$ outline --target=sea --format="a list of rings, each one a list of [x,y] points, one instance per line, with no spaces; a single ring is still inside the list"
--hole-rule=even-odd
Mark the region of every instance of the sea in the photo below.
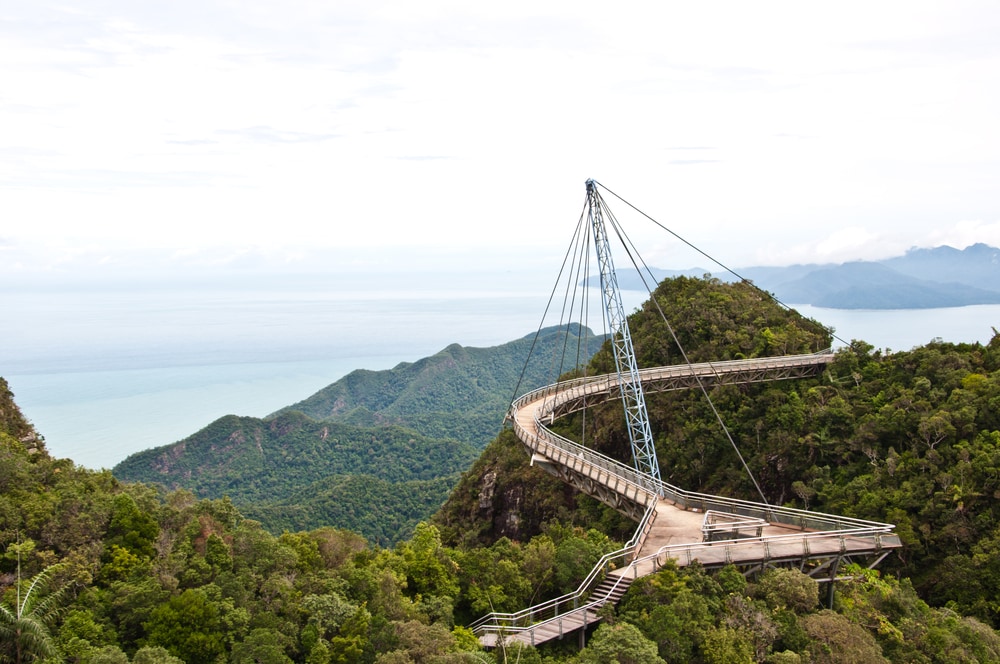
[[[350,285],[342,288],[223,287],[89,288],[0,292],[0,303],[7,323],[0,327],[0,376],[6,378],[21,410],[43,436],[50,453],[90,468],[110,468],[134,452],[179,441],[227,414],[261,417],[305,398],[356,369],[383,370],[437,353],[452,343],[476,347],[494,346],[535,333],[542,326],[554,324],[547,289],[499,280],[464,284],[459,288],[421,288],[417,283],[387,287]],[[862,339],[881,349],[904,350],[936,340],[987,343],[1000,323],[1000,304],[934,310],[852,311],[796,306],[800,312],[834,328],[842,340]],[[624,291],[623,300],[629,311],[646,299],[643,293]],[[593,330],[602,331],[600,319]]]

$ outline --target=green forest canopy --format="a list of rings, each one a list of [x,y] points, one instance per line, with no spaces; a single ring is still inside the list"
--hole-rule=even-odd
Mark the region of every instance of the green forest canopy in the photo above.
[[[420,524],[409,539],[385,550],[348,531],[326,528],[272,535],[224,499],[202,500],[183,490],[166,492],[52,458],[21,415],[4,382],[0,388],[0,607],[0,634],[10,635],[17,583],[48,575],[45,592],[60,599],[60,611],[47,619],[48,640],[68,661],[307,662],[440,662],[493,661],[462,626],[490,609],[514,610],[574,587],[601,553],[617,546],[607,535],[628,529],[614,515],[560,487],[537,504],[523,499],[536,487],[524,455],[505,433],[488,445],[432,524]],[[837,586],[832,609],[822,607],[814,582],[796,571],[776,570],[748,580],[730,568],[710,576],[697,568],[665,571],[637,582],[580,652],[571,640],[518,654],[521,662],[609,662],[629,654],[637,661],[700,662],[1000,662],[996,598],[1000,596],[997,503],[1000,487],[1000,337],[987,344],[932,344],[888,355],[859,342],[841,352],[828,372],[817,379],[715,390],[713,396],[773,501],[896,523],[907,547],[879,573],[855,569]],[[814,349],[816,329],[795,322],[790,329],[769,311],[748,311],[750,330],[732,330],[711,307],[751,309],[738,290],[692,280],[662,286],[657,296],[681,310],[706,311],[709,322],[688,321],[678,329],[690,353],[700,337],[713,353],[731,357]],[[687,489],[750,495],[698,401],[691,393],[659,394],[649,403],[661,462],[670,481]],[[636,314],[635,347],[650,362],[672,356],[645,310]],[[609,451],[622,452],[621,416],[610,405],[591,417]],[[2,656],[14,660],[14,640],[2,638]],[[502,528],[520,519],[518,537],[502,536]],[[26,645],[22,661],[38,661],[39,650]],[[594,371],[608,360],[599,353]]]

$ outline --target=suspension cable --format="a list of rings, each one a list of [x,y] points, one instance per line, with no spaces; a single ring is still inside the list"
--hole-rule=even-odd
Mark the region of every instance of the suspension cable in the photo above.
[[[612,226],[632,264],[642,280],[653,303],[666,326],[685,363],[689,366],[693,364],[689,358],[672,325],[665,315],[658,300],[646,282],[640,263],[651,273],[618,221],[605,206],[604,212],[607,219],[611,221]],[[697,373],[692,371],[694,377],[714,416],[764,503],[769,504],[766,497],[714,403],[702,379]],[[717,374],[713,364],[708,362],[713,372]]]
[[[574,368],[587,375],[588,364],[581,361],[581,347],[588,347],[583,322],[589,320],[589,278],[581,278],[581,274],[589,276],[590,262],[590,239],[586,229],[587,204],[585,204],[565,254],[538,328],[534,336],[511,401],[517,397],[527,371],[528,364],[536,347],[547,316],[554,303],[562,278],[567,274],[567,281],[560,313],[559,330],[567,326],[559,359],[557,379],[564,373],[571,322],[567,322],[567,313],[571,321],[579,297],[580,324],[577,333],[577,348]],[[603,200],[599,198],[602,212],[616,234],[675,345],[688,367],[693,364],[654,293],[657,280],[639,253],[637,248]],[[789,312],[794,309],[671,230],[596,180],[596,184],[633,210],[692,249]],[[717,422],[764,503],[770,504],[710,395],[702,378],[695,373],[695,379]],[[586,407],[581,422],[581,440],[586,443]],[[806,320],[822,327],[824,332],[846,344],[846,342],[817,321]],[[604,338],[608,337],[608,322],[606,311],[602,318]],[[708,363],[714,373],[715,368],[712,362]],[[556,358],[552,357],[553,368],[556,364]],[[577,289],[583,284],[583,293]]]
[[[565,254],[557,276],[537,329],[533,338],[509,403],[514,403],[518,395],[540,335],[545,323],[546,318],[551,307],[570,256],[577,244],[577,238],[584,223],[586,215],[586,203],[582,211],[575,233]]]
[[[665,226],[601,183],[596,181],[599,186],[636,212],[681,242],[735,277],[741,282],[750,286],[783,308],[788,311],[794,311],[793,307],[785,303],[772,293],[759,287],[750,279],[745,277],[690,242],[669,228]],[[833,338],[839,341],[846,346],[852,345],[840,337],[834,331],[807,317],[803,316],[806,321],[814,322]]]

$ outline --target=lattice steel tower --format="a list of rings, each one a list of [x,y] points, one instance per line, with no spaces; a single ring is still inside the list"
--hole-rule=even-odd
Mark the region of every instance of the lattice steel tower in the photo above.
[[[633,455],[633,463],[638,472],[652,478],[646,487],[662,495],[661,478],[634,350],[614,267],[603,216],[605,204],[597,189],[595,181],[591,179],[586,182],[588,206],[588,217],[592,230],[599,266],[603,300],[606,319],[611,335],[616,368]]]

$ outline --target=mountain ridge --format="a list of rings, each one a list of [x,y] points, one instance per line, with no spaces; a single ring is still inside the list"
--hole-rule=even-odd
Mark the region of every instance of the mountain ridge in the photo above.
[[[384,371],[356,370],[305,399],[278,410],[269,417],[292,411],[299,411],[316,420],[335,419],[363,426],[374,426],[392,423],[413,428],[432,437],[458,437],[481,448],[495,437],[519,380],[523,386],[537,387],[557,379],[558,375],[571,367],[558,368],[553,375],[549,366],[524,365],[524,359],[533,348],[535,353],[546,354],[558,346],[571,347],[582,341],[583,361],[589,360],[604,340],[584,326],[548,327],[501,345],[486,348],[468,347],[453,343],[433,355],[411,362],[404,362]],[[464,420],[464,426],[456,429],[456,418]]]
[[[788,266],[752,266],[735,269],[738,275],[773,293],[780,301],[837,309],[915,309],[952,307],[982,304],[1000,304],[1000,249],[980,242],[961,250],[945,245],[933,248],[911,248],[904,255],[875,261],[859,260],[836,264],[795,264]],[[736,275],[695,268],[683,270],[651,269],[658,282],[667,277],[711,275],[725,281],[737,280]],[[623,273],[618,278],[621,289],[646,290],[641,280],[635,273]],[[596,283],[596,277],[589,277],[588,283]]]
[[[24,448],[27,423],[0,388],[0,525],[8,551],[0,559],[0,583],[12,587],[15,575],[49,573],[81,590],[57,596],[65,617],[51,626],[62,656],[89,661],[151,661],[396,662],[489,660],[465,626],[488,611],[514,611],[575,589],[601,555],[617,547],[607,535],[630,535],[636,526],[533,465],[509,429],[502,432],[456,487],[452,519],[417,526],[411,539],[389,548],[371,547],[356,534],[327,527],[272,535],[226,500],[199,500],[185,491],[166,494]],[[712,388],[715,414],[693,390],[649,394],[649,416],[666,479],[680,486],[740,497],[754,493],[725,438],[715,430],[716,417],[725,420],[771,502],[893,523],[907,547],[872,569],[844,565],[828,588],[799,570],[769,569],[747,579],[734,567],[710,576],[696,566],[639,579],[579,652],[571,639],[516,655],[523,662],[606,662],[638,642],[644,649],[629,661],[731,662],[945,662],[1000,661],[996,600],[1000,593],[996,556],[1000,533],[1000,333],[989,345],[931,343],[908,351],[882,354],[860,340],[841,350],[824,375],[800,380]],[[693,360],[808,351],[829,343],[820,325],[781,309],[744,283],[681,279],[658,286],[658,306],[646,305],[629,317],[637,354],[655,366],[678,358],[658,311],[664,309]],[[562,435],[586,437],[594,449],[625,460],[630,448],[619,404],[608,403],[553,424]],[[322,492],[331,510],[380,509],[384,483],[355,475],[328,478],[290,492],[292,502]],[[221,438],[218,453],[271,448],[248,424],[241,436]],[[292,412],[275,417],[275,432],[310,429],[309,417]],[[610,371],[612,355],[606,347],[592,359],[592,373]],[[287,520],[294,527],[314,507],[303,503]],[[520,523],[520,539],[501,532]],[[418,492],[421,479],[405,484]],[[353,492],[359,501],[342,503]]]
[[[604,340],[586,327],[572,325],[548,327],[505,344],[486,348],[464,347],[454,342],[433,355],[383,371],[356,370],[301,401],[262,418],[226,415],[178,442],[138,452],[116,465],[112,472],[117,478],[191,490],[205,498],[227,497],[273,531],[331,525],[354,530],[385,545],[405,537],[418,521],[429,518],[446,499],[461,474],[502,427],[503,415],[519,382],[531,388],[556,380],[544,362],[521,370],[530,351],[549,355],[559,348],[581,347],[587,362]]]

